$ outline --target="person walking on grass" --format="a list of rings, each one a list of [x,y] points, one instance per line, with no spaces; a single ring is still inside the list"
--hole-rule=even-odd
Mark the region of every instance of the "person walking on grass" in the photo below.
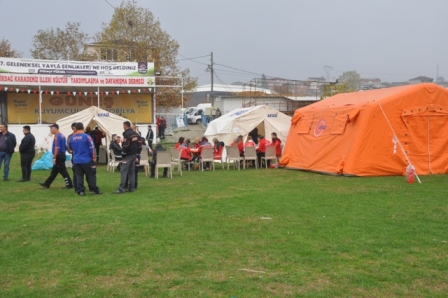
[[[65,182],[63,189],[73,189],[73,184],[69,174],[68,174],[65,163],[66,159],[66,139],[64,135],[59,131],[59,125],[55,123],[50,126],[50,130],[54,137],[52,148],[53,158],[53,167],[50,175],[44,183],[40,183],[38,184],[45,188],[49,188],[52,183],[58,174],[59,173],[63,178]]]
[[[3,181],[9,181],[9,176],[10,162],[15,149],[16,143],[16,139],[14,134],[8,131],[8,125],[4,123],[0,123],[0,169],[4,160],[4,168]]]
[[[30,130],[30,126],[26,125],[22,127],[23,129],[24,136],[19,147],[20,156],[21,162],[22,178],[16,182],[23,182],[30,181],[31,173],[31,168],[32,162],[35,156],[35,137],[31,134]]]
[[[71,137],[69,141],[69,147],[73,157],[73,167],[76,178],[76,183],[75,188],[79,196],[85,196],[84,176],[85,174],[89,189],[94,194],[100,195],[102,193],[96,184],[96,152],[94,142],[91,136],[84,133],[84,128],[83,123],[79,122],[75,124],[76,130]]]

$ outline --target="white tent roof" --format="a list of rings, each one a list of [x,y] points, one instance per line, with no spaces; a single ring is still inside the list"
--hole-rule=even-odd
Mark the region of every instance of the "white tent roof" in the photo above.
[[[223,141],[226,145],[230,145],[235,137],[242,135],[245,141],[250,132],[257,127],[259,134],[264,135],[269,141],[271,138],[271,133],[276,132],[279,139],[285,144],[291,123],[291,117],[278,111],[275,109],[266,105],[244,108],[238,108],[210,122],[204,135],[211,141],[216,137],[219,141]]]
[[[110,142],[112,134],[122,135],[123,130],[123,121],[131,121],[125,118],[109,112],[95,106],[91,106],[91,107],[61,119],[57,121],[59,128],[60,132],[66,137],[72,133],[71,124],[75,122],[82,122],[86,128],[92,121],[106,136],[106,145]]]

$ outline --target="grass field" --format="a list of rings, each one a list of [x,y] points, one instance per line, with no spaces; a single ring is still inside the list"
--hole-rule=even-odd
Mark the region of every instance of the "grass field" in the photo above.
[[[14,155],[9,182],[0,181],[0,250],[0,297],[9,297],[448,297],[448,196],[446,175],[421,177],[423,184],[407,184],[404,177],[352,178],[328,176],[282,169],[227,171],[218,166],[215,172],[184,172],[183,178],[175,171],[173,179],[150,179],[140,172],[138,192],[119,195],[112,194],[119,184],[119,172],[107,173],[104,165],[98,168],[98,185],[105,195],[79,197],[70,190],[62,190],[63,182],[59,175],[50,189],[44,189],[36,183],[44,181],[50,171],[33,172],[32,181],[27,183],[14,182],[21,178],[18,166],[19,155]]]

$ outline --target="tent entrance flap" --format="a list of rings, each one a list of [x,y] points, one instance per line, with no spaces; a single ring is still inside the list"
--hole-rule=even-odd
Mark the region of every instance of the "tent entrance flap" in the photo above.
[[[430,116],[428,115],[403,117],[407,127],[408,131],[407,137],[405,141],[405,148],[412,160],[418,159],[423,161],[416,170],[423,172],[433,173],[433,169],[442,167],[448,170],[448,158],[445,153],[446,149],[448,146],[448,138],[446,137],[448,134],[448,115],[442,114]]]

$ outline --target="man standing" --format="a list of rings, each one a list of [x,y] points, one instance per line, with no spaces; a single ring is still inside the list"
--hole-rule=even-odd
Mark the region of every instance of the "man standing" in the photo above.
[[[23,129],[24,136],[19,147],[19,151],[21,155],[21,161],[22,179],[16,182],[23,182],[30,181],[31,172],[31,168],[32,162],[35,156],[35,138],[30,132],[30,126],[26,125]]]
[[[165,139],[165,131],[167,124],[167,123],[164,117],[162,116],[160,119],[160,131],[159,133],[160,139]]]
[[[105,136],[102,131],[101,132],[97,126],[94,129],[90,134],[94,142],[96,152],[96,156],[99,157],[100,146],[102,143],[102,139],[106,137]]]
[[[75,122],[71,124],[72,133],[69,135],[68,136],[66,142],[66,149],[71,155],[72,169],[73,177],[73,181],[74,189],[75,193],[78,193],[77,188],[76,190],[77,183],[75,171],[75,169],[73,166],[73,153],[71,149],[70,151],[69,142],[71,137],[72,137],[76,130],[76,126],[77,122]]]
[[[153,148],[152,146],[154,137],[154,132],[152,130],[151,125],[148,125],[148,131],[146,137],[147,143],[149,147],[151,150],[152,152]]]
[[[9,169],[10,161],[14,152],[14,151],[16,144],[16,140],[15,135],[8,131],[8,125],[4,123],[0,124],[0,169],[3,161],[4,159],[4,171],[3,180],[5,181],[9,181]]]
[[[52,148],[53,158],[53,167],[50,175],[44,183],[38,183],[45,188],[49,188],[59,172],[61,174],[64,180],[66,185],[62,189],[69,189],[73,188],[73,184],[71,179],[67,171],[65,163],[66,159],[66,140],[65,136],[60,133],[58,124],[53,124],[50,126],[50,130],[54,137]]]
[[[113,194],[122,194],[126,191],[125,186],[126,181],[128,177],[128,192],[135,192],[135,164],[139,150],[139,140],[140,136],[132,129],[129,121],[125,121],[123,124],[124,132],[123,131],[122,152],[121,177],[119,188]]]
[[[102,194],[96,184],[96,154],[93,139],[88,135],[84,133],[84,128],[83,123],[79,122],[75,124],[76,130],[71,137],[69,143],[69,147],[73,154],[73,167],[75,172],[77,185],[74,186],[79,196],[85,196],[84,176],[85,174],[89,189],[94,194]]]

